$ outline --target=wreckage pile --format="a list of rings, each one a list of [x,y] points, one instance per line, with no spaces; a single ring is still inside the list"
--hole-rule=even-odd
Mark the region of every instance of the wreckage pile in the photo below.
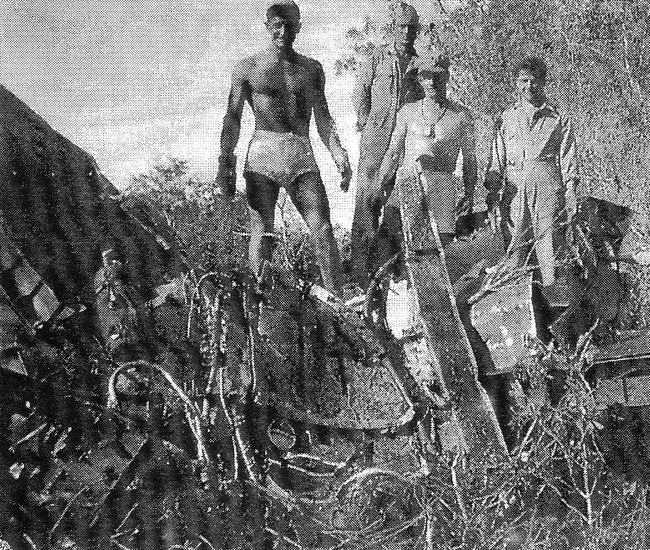
[[[92,158],[57,133],[6,89],[0,86],[0,175],[5,195],[0,211],[0,371],[3,381],[0,475],[7,490],[0,500],[3,536],[12,547],[163,547],[188,544],[227,548],[250,548],[272,543],[289,547],[435,547],[435,540],[453,540],[461,532],[478,540],[488,518],[515,523],[515,508],[529,521],[524,498],[544,485],[522,487],[543,469],[535,460],[562,452],[552,445],[535,454],[532,440],[547,441],[543,421],[525,415],[561,403],[569,383],[556,395],[543,381],[549,373],[560,372],[553,380],[585,379],[601,410],[649,405],[642,392],[646,332],[628,330],[621,346],[621,329],[634,329],[633,277],[622,267],[622,247],[632,211],[591,197],[582,201],[577,220],[578,258],[569,271],[570,307],[559,309],[538,302],[531,272],[508,273],[502,260],[503,240],[484,227],[444,248],[422,205],[421,188],[400,189],[405,238],[399,280],[376,281],[390,286],[387,325],[375,322],[366,296],[346,302],[278,268],[260,288],[235,261],[205,266],[185,257],[169,225],[143,201],[120,194],[100,172]],[[237,256],[233,211],[243,205],[216,200],[208,223],[218,224],[221,250]],[[506,493],[523,499],[518,508],[503,504]],[[406,303],[408,316],[391,324]],[[592,428],[583,430],[582,443],[592,440]]]

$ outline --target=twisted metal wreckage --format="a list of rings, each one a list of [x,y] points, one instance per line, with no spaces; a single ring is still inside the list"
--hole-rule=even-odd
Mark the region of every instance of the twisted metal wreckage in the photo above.
[[[644,388],[643,364],[636,359],[649,356],[645,333],[614,331],[626,324],[630,282],[620,250],[632,213],[629,209],[592,197],[582,200],[577,220],[579,258],[569,271],[570,303],[556,307],[537,303],[531,272],[516,275],[504,268],[502,239],[482,227],[443,249],[419,185],[400,189],[404,238],[400,275],[394,278],[386,303],[387,323],[374,323],[370,298],[362,296],[346,302],[287,273],[272,272],[261,289],[236,270],[198,276],[188,269],[166,224],[119,193],[99,171],[91,157],[58,134],[6,89],[0,86],[0,178],[3,182],[0,234],[0,368],[29,378],[31,369],[22,361],[28,346],[48,351],[56,328],[73,325],[110,357],[115,369],[109,383],[110,405],[117,406],[121,379],[136,371],[159,373],[182,403],[202,463],[215,463],[205,436],[218,401],[230,423],[239,464],[252,484],[285,503],[329,501],[351,485],[407,471],[429,473],[444,456],[458,464],[489,468],[507,457],[508,396],[518,391],[514,371],[537,353],[543,353],[551,337],[570,349],[592,326],[599,349],[595,356],[603,407],[616,403],[632,406],[649,404]],[[203,403],[195,403],[171,374],[200,357],[197,323],[207,328],[202,347],[210,369]],[[394,266],[386,265],[376,276],[373,286],[386,285]],[[262,424],[249,421],[260,410],[268,421]],[[263,449],[269,461],[263,470],[258,456]],[[463,476],[461,466],[451,474]],[[291,483],[283,472],[292,471]],[[390,446],[391,463],[385,460]]]

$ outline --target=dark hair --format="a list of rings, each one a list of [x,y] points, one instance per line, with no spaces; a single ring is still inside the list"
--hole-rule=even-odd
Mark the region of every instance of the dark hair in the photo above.
[[[516,66],[514,72],[514,76],[517,77],[521,71],[526,71],[531,73],[536,78],[545,82],[547,77],[547,67],[543,60],[537,57],[527,57],[520,61]]]
[[[266,13],[266,17],[267,21],[268,21],[274,17],[279,17],[286,20],[296,24],[300,21],[300,11],[297,5],[281,5],[273,5],[268,8]]]

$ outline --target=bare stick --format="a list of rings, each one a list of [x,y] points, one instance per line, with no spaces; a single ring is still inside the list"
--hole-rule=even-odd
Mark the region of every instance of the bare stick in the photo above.
[[[90,488],[86,485],[76,493],[70,500],[67,504],[59,517],[49,532],[48,537],[48,543],[51,547],[52,543],[52,539],[56,530],[57,530],[63,519],[79,496]]]

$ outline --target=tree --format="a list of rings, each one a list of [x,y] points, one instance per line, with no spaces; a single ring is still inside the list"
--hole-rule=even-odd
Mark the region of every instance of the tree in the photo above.
[[[639,214],[638,221],[647,226],[650,195],[645,180],[650,160],[650,148],[645,137],[650,123],[649,103],[650,83],[650,4],[649,0],[487,0],[469,0],[463,3],[439,0],[440,21],[428,25],[423,21],[423,34],[431,43],[444,47],[452,59],[450,93],[473,111],[476,117],[479,164],[485,164],[493,119],[512,103],[514,86],[513,65],[527,54],[543,57],[549,66],[549,94],[573,120],[581,159],[582,195],[592,194],[633,207]],[[348,31],[348,46],[337,67],[341,70],[355,70],[363,56],[379,43],[376,23],[367,19],[363,26]]]

